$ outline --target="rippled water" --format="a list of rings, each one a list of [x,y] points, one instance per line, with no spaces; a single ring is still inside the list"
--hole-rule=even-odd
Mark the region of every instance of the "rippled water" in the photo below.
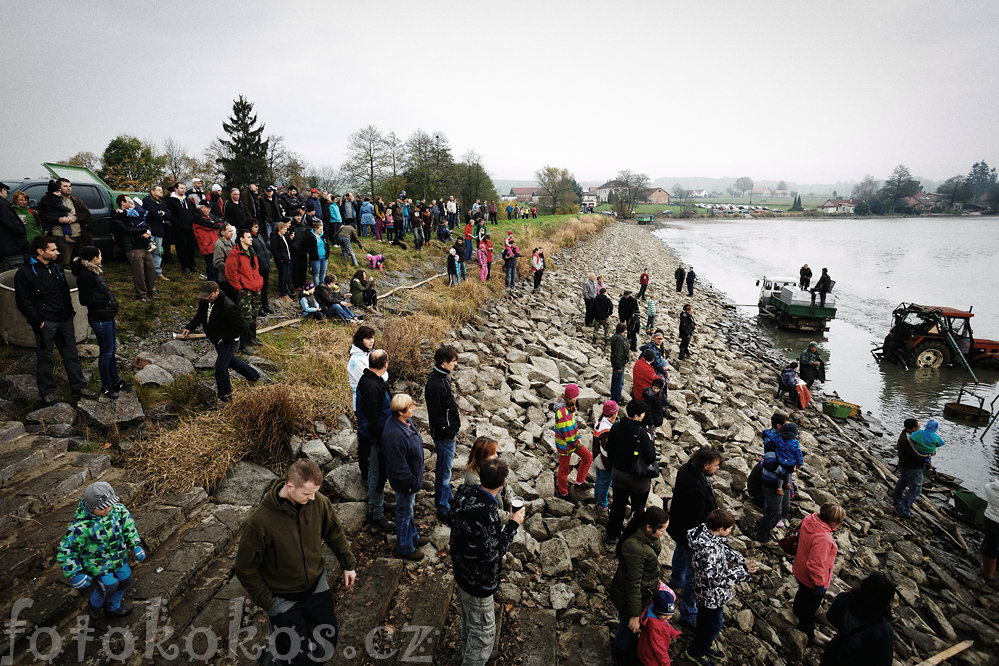
[[[881,342],[890,327],[892,310],[902,301],[974,309],[973,328],[976,336],[999,340],[999,217],[954,218],[917,218],[850,220],[802,220],[676,221],[655,233],[678,253],[686,264],[693,264],[699,280],[707,281],[737,304],[754,304],[737,310],[739,315],[753,320],[792,359],[817,335],[778,330],[757,319],[758,288],[754,281],[761,275],[796,277],[803,262],[813,268],[813,285],[824,265],[836,283],[838,318],[830,323],[830,331],[817,339],[827,363],[826,391],[837,391],[844,400],[860,404],[896,434],[905,418],[936,418],[941,424],[940,434],[947,443],[934,460],[938,469],[963,479],[967,487],[979,491],[989,478],[999,475],[999,422],[980,440],[982,429],[943,419],[943,403],[956,401],[961,385],[970,378],[962,368],[904,370],[892,364],[875,362],[869,350]],[[981,384],[974,390],[985,399],[985,409],[997,394],[998,372],[975,369]],[[675,266],[667,265],[661,269],[671,276]]]

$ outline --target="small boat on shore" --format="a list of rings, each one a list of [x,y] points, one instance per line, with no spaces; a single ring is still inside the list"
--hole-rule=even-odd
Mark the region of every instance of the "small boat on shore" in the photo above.
[[[828,399],[823,404],[823,412],[826,414],[835,418],[852,418],[858,415],[860,411],[860,406],[852,403],[837,399]]]

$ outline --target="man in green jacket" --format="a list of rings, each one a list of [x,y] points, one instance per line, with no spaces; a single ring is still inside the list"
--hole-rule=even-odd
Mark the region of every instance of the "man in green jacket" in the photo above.
[[[291,664],[323,662],[333,657],[338,637],[338,624],[323,562],[322,543],[328,544],[342,568],[344,585],[349,588],[354,584],[356,560],[330,500],[318,492],[324,478],[319,466],[310,459],[299,459],[289,467],[286,480],[275,481],[249,519],[236,555],[235,574],[252,600],[268,613],[272,627],[276,632],[274,643],[275,657]]]
[[[622,322],[617,325],[615,334],[611,337],[610,342],[612,371],[611,386],[611,399],[620,404],[625,369],[630,359],[629,343],[624,334],[628,326]]]

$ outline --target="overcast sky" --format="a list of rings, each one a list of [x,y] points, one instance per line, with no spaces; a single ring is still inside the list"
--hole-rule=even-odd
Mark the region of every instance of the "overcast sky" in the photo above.
[[[999,98],[999,68],[996,64],[999,4],[993,0],[919,2],[912,0],[802,2],[515,0],[316,2],[186,2],[152,3],[89,0],[51,3],[7,1],[1,4],[0,53],[6,72],[0,115],[4,146],[0,176],[38,176],[41,161],[62,160],[83,149],[100,154],[110,139],[122,132],[159,142],[170,136],[198,154],[218,134],[237,94],[248,96],[266,127],[312,164],[340,164],[349,133],[369,123],[407,138],[415,128],[446,133],[457,156],[474,148],[494,179],[528,179],[546,163],[570,169],[579,180],[605,180],[624,167],[652,176],[737,176],[805,182],[857,181],[868,172],[882,179],[900,162],[917,175],[939,180],[968,171],[974,161],[999,162],[995,100]]]

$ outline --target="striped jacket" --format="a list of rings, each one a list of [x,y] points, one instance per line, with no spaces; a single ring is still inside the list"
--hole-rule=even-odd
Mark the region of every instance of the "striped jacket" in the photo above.
[[[555,405],[556,412],[555,417],[555,432],[556,446],[560,456],[567,456],[573,453],[577,447],[581,444],[581,438],[578,426],[574,412],[569,411],[562,402],[556,402]]]

